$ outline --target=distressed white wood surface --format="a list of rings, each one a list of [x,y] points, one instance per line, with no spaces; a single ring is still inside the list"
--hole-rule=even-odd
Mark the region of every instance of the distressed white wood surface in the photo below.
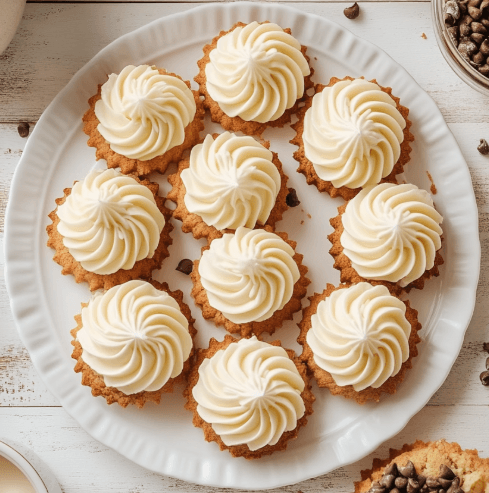
[[[489,434],[485,433],[489,419],[489,389],[481,386],[478,376],[483,369],[485,358],[481,344],[489,339],[487,316],[489,305],[489,263],[487,241],[489,234],[489,201],[485,198],[489,187],[489,157],[482,157],[476,150],[479,137],[489,139],[489,107],[487,100],[464,85],[450,70],[439,53],[432,30],[429,1],[387,3],[374,1],[361,3],[362,14],[355,22],[344,18],[342,4],[313,2],[289,3],[307,11],[328,17],[381,47],[406,68],[424,89],[435,99],[463,151],[471,172],[479,208],[482,251],[482,265],[476,309],[460,355],[446,382],[426,406],[399,435],[382,446],[371,456],[327,475],[279,490],[287,492],[316,492],[328,490],[340,493],[352,491],[352,482],[359,479],[359,471],[369,466],[373,457],[385,455],[389,447],[396,447],[419,438],[426,440],[444,437],[468,448],[478,448],[483,455],[489,456]],[[9,48],[0,58],[0,244],[3,239],[3,219],[11,179],[26,142],[17,133],[18,122],[25,121],[34,124],[54,96],[89,59],[112,40],[159,17],[194,7],[197,3],[133,2],[62,1],[29,2],[18,32]],[[64,492],[215,492],[228,491],[198,486],[150,473],[93,440],[66,414],[38,377],[14,326],[3,277],[3,256],[0,252],[0,436],[26,444],[39,454],[56,475]]]

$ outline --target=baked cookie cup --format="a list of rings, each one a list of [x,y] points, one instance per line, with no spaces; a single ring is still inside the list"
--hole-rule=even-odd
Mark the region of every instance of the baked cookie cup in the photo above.
[[[382,285],[373,286],[367,283],[334,286],[329,283],[325,290],[310,297],[310,305],[303,309],[303,318],[299,325],[300,331],[298,342],[303,348],[301,358],[307,365],[320,388],[326,388],[334,395],[339,395],[353,400],[362,405],[370,401],[378,402],[383,394],[394,394],[412,366],[412,359],[418,355],[417,346],[421,339],[418,334],[421,326],[417,318],[417,311],[410,307],[409,301],[402,301]]]
[[[379,86],[375,79],[367,81],[363,78],[355,79],[348,76],[342,79],[332,77],[328,85],[316,84],[313,96],[307,96],[304,106],[298,111],[298,121],[291,126],[297,134],[290,142],[298,147],[293,156],[299,163],[297,171],[305,176],[308,184],[316,186],[319,191],[328,193],[332,197],[340,196],[346,200],[350,200],[365,186],[386,182],[398,183],[395,176],[403,172],[405,165],[410,161],[411,143],[415,140],[410,130],[412,124],[408,117],[409,109],[400,104],[400,99],[392,94],[392,88]]]
[[[307,48],[294,39],[290,29],[283,29],[277,25],[267,21],[262,23],[254,22],[247,24],[239,22],[227,31],[221,31],[203,50],[204,56],[198,61],[199,73],[194,79],[199,85],[200,94],[204,97],[204,107],[210,111],[212,121],[219,123],[225,130],[260,136],[267,127],[282,127],[291,121],[291,116],[296,113],[308,89],[314,87],[311,78],[314,71],[309,64],[309,58],[306,54]]]
[[[335,231],[328,236],[332,246],[329,252],[334,257],[334,267],[339,270],[341,282],[349,284],[364,281],[374,284],[382,283],[392,291],[402,291],[409,292],[412,288],[423,289],[426,280],[439,275],[439,266],[445,263],[441,254],[443,232],[440,226],[444,218],[436,211],[430,194],[411,184],[395,184],[383,183],[362,190],[357,196],[338,208],[339,215],[329,220]]]
[[[221,343],[211,338],[208,349],[199,349],[193,366],[188,378],[188,385],[184,392],[186,400],[185,408],[193,412],[193,426],[203,428],[205,441],[218,443],[220,450],[228,450],[233,457],[243,457],[247,459],[256,459],[286,449],[289,441],[296,438],[300,429],[306,425],[315,399],[310,386],[305,365],[297,358],[292,350],[282,348],[279,341],[265,343],[255,338],[237,340],[227,334]]]
[[[140,409],[148,402],[160,403],[162,394],[173,392],[175,384],[185,382],[194,355],[193,340],[197,332],[188,306],[184,303],[182,290],[171,291],[165,282],[135,280],[114,287],[104,293],[95,293],[90,303],[82,303],[82,312],[74,317],[78,326],[71,331],[73,349],[72,358],[76,360],[74,371],[82,374],[81,384],[91,388],[92,396],[103,396],[109,404],[117,403],[122,407],[135,404]]]
[[[289,240],[286,233],[276,233],[268,226],[263,229],[252,230],[241,227],[233,234],[226,233],[222,237],[212,240],[208,246],[202,248],[202,256],[200,260],[196,260],[191,275],[193,286],[191,293],[196,303],[202,310],[203,318],[214,321],[217,326],[223,326],[229,333],[237,333],[244,337],[255,335],[259,336],[265,332],[271,334],[287,320],[292,320],[294,314],[301,309],[301,303],[310,281],[306,276],[308,269],[302,263],[303,255],[295,252],[296,242]]]
[[[186,233],[192,233],[196,239],[205,238],[210,240],[235,231],[237,227],[242,226],[251,228],[269,226],[274,229],[275,223],[281,220],[284,212],[288,209],[287,201],[287,177],[277,154],[269,150],[269,142],[257,142],[252,136],[238,136],[228,132],[221,134],[207,135],[203,143],[194,147],[189,156],[180,161],[177,172],[169,176],[168,181],[173,186],[167,197],[177,204],[173,213],[173,217],[182,221],[182,230]]]
[[[88,136],[88,146],[96,148],[96,158],[106,160],[108,168],[119,168],[126,174],[146,175],[154,171],[164,173],[170,163],[179,161],[185,151],[199,142],[199,134],[204,128],[204,119],[205,111],[198,92],[190,90],[190,82],[184,80],[178,75],[153,66],[142,65],[125,67],[120,74],[110,74],[107,82],[99,85],[97,93],[88,100],[89,108],[83,117],[83,130]]]
[[[171,222],[172,211],[165,207],[165,199],[158,195],[159,185],[148,180],[129,175],[122,175],[119,171],[109,169],[102,172],[93,169],[82,182],[75,182],[73,188],[64,188],[64,196],[55,200],[58,207],[49,214],[52,223],[46,227],[48,237],[47,246],[55,250],[53,260],[61,266],[63,275],[73,275],[77,283],[87,282],[91,291],[101,289],[105,290],[133,279],[149,278],[154,270],[160,268],[164,259],[169,256],[168,247],[173,243],[170,234],[173,229]],[[60,208],[63,208],[63,222],[60,218]]]
[[[479,457],[477,450],[463,450],[458,443],[448,443],[443,439],[432,442],[425,442],[418,440],[412,444],[405,444],[400,450],[390,449],[388,458],[384,459],[374,458],[371,469],[361,471],[361,481],[355,483],[355,493],[373,493],[378,490],[388,493],[396,488],[400,491],[412,491],[418,493],[428,493],[434,491],[438,493],[487,493],[489,489],[489,459]]]

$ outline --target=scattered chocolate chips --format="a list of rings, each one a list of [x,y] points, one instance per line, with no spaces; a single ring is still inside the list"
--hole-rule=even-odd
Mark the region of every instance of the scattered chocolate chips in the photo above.
[[[385,468],[383,476],[379,481],[373,482],[367,493],[464,493],[460,486],[460,478],[456,477],[452,470],[445,465],[440,466],[439,477],[426,477],[420,474],[417,474],[413,463],[409,460],[404,467],[398,466],[394,463]]]
[[[360,10],[360,8],[356,1],[352,6],[344,9],[344,15],[349,19],[355,19],[359,16]]]
[[[480,378],[482,385],[487,386],[489,386],[489,371],[485,371],[480,374]]]
[[[184,259],[182,260],[181,260],[176,268],[176,270],[183,273],[184,274],[188,275],[192,272],[193,268],[193,262],[189,259]]]
[[[30,128],[29,123],[25,122],[23,122],[18,125],[18,129],[17,129],[20,136],[20,137],[25,138],[29,135],[29,132]]]
[[[481,154],[485,155],[489,154],[489,145],[485,139],[480,139],[480,143],[477,148],[477,149]]]
[[[295,207],[299,205],[300,204],[300,200],[298,199],[296,190],[292,188],[289,188],[289,192],[286,197],[286,204],[290,207]]]

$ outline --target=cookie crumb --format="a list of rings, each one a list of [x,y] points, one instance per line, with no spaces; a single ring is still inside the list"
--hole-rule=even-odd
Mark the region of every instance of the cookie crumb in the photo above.
[[[427,37],[425,33],[423,32],[421,36],[423,39],[427,39]]]
[[[437,189],[434,183],[433,179],[431,175],[427,170],[426,172],[428,177],[431,183],[430,190],[433,195],[436,195],[437,193]]]
[[[308,213],[307,216],[310,220],[312,218],[311,214]]]

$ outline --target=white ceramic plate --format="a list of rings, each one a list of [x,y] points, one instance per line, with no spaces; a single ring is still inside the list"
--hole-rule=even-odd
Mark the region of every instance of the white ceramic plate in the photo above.
[[[364,457],[387,439],[398,433],[443,383],[458,354],[474,305],[480,258],[477,209],[468,168],[436,105],[408,74],[383,51],[328,20],[280,5],[241,3],[208,5],[158,20],[113,42],[81,69],[47,109],[31,135],[13,180],[6,222],[6,273],[12,308],[22,338],[40,375],[61,404],[93,437],[150,470],[200,484],[253,489],[276,487],[319,475]],[[126,64],[155,63],[190,79],[196,74],[202,46],[221,30],[229,28],[237,21],[248,22],[270,20],[291,30],[307,49],[316,72],[314,80],[326,83],[331,76],[364,76],[377,79],[381,85],[392,86],[404,105],[409,106],[415,140],[411,163],[406,168],[405,179],[428,189],[426,170],[430,172],[439,191],[434,201],[445,218],[443,255],[446,260],[439,278],[431,280],[423,291],[409,295],[423,325],[420,353],[397,395],[382,398],[381,403],[362,406],[314,387],[317,399],[310,422],[286,451],[253,462],[234,458],[203,440],[202,430],[193,427],[180,392],[166,397],[160,406],[148,405],[143,409],[108,406],[103,398],[92,398],[89,388],[80,385],[80,375],[74,373],[69,331],[74,325],[73,316],[80,311],[80,302],[89,300],[87,285],[77,285],[71,276],[61,276],[60,267],[51,260],[53,252],[45,246],[47,218],[62,190],[83,177],[94,164],[94,149],[87,146],[80,119],[87,108],[87,100],[111,72],[119,72]],[[265,137],[271,140],[302,203],[286,213],[278,228],[288,232],[310,268],[311,285],[308,294],[322,290],[327,282],[338,283],[339,277],[328,251],[329,218],[336,215],[336,207],[342,203],[316,191],[295,170],[297,166],[291,155],[295,148],[288,143],[294,132],[289,128],[266,132]],[[183,290],[197,322],[199,346],[207,346],[210,335],[222,340],[225,332],[204,321],[190,298],[191,280],[174,269],[182,258],[199,258],[201,243],[182,233],[177,222],[171,254],[155,277]],[[292,321],[275,333],[284,345],[297,349],[298,328]],[[164,193],[168,188],[165,177],[160,177]]]

